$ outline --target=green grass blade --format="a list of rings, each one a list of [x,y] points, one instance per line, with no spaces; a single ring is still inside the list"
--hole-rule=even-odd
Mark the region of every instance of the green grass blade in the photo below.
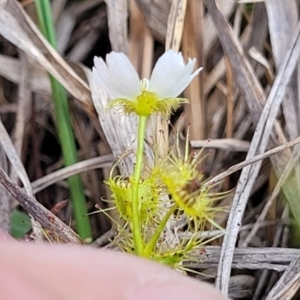
[[[60,143],[61,144],[64,163],[67,166],[71,165],[77,162],[77,157],[75,141],[70,118],[69,109],[66,92],[64,88],[56,79],[49,75],[52,89],[55,112],[55,115]],[[84,193],[82,182],[80,176],[77,175],[72,177],[68,180],[74,214],[78,232],[81,238],[85,241],[89,241],[91,238],[91,232],[90,223],[87,214],[87,210]],[[36,0],[35,2],[41,30],[52,46],[56,49],[56,40],[49,0]]]

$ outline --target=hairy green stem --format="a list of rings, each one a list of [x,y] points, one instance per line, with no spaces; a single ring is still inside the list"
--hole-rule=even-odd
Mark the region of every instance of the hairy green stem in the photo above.
[[[144,244],[142,236],[141,220],[141,216],[140,209],[141,205],[139,197],[139,184],[141,176],[143,162],[144,148],[144,142],[146,125],[148,117],[144,116],[139,116],[138,133],[137,147],[136,156],[136,160],[133,177],[132,196],[132,229],[134,242],[137,254],[140,255],[143,253]]]
[[[55,115],[58,131],[59,139],[61,144],[64,163],[67,166],[71,165],[77,162],[77,156],[75,140],[72,128],[66,92],[63,86],[50,75],[50,80],[52,89],[55,111]],[[76,175],[68,179],[70,190],[72,204],[78,233],[83,240],[87,242],[91,241],[91,230],[89,220],[87,216],[87,210],[82,182],[80,176]],[[41,29],[44,35],[53,47],[56,48],[56,40],[54,28],[52,20],[51,9],[49,0],[36,0],[35,2],[39,21]]]
[[[161,222],[159,224],[156,230],[148,243],[144,249],[142,256],[148,258],[149,258],[155,247],[160,236],[166,225],[166,224],[171,216],[178,207],[178,205],[176,204],[174,204],[165,215]]]

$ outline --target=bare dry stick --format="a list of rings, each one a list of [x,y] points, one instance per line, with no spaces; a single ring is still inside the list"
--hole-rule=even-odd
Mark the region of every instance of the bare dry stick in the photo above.
[[[288,6],[284,1],[278,0],[265,0],[265,4],[267,15],[269,32],[272,48],[272,53],[274,60],[276,69],[278,70],[287,51],[294,31],[297,26],[298,18],[298,10],[296,1],[289,1]],[[282,103],[282,109],[283,115],[286,121],[286,130],[290,139],[296,138],[300,133],[298,97],[297,90],[297,77],[295,73],[287,89],[285,99]],[[300,172],[300,166],[294,166],[299,169],[295,172]]]
[[[187,1],[185,0],[172,0],[172,3],[170,11],[168,18],[167,30],[165,46],[165,50],[172,49],[176,50],[174,51],[179,51],[180,46],[181,42],[184,22],[186,10]]]
[[[273,204],[279,193],[283,185],[293,170],[299,158],[300,154],[300,152],[296,151],[295,155],[291,158],[283,172],[276,185],[270,197],[269,197],[267,202],[256,221],[253,228],[252,229],[249,233],[246,238],[240,246],[241,247],[247,247],[250,242],[256,235],[257,232],[259,228],[259,224],[265,219],[270,208]]]
[[[32,188],[34,194],[35,194],[49,186],[57,182],[70,177],[77,174],[90,170],[107,167],[112,165],[113,159],[113,154],[109,154],[98,157],[89,159],[79,162],[67,167],[65,167],[49,174],[38,179],[31,183]]]
[[[135,1],[131,0],[130,3],[130,21],[129,28],[130,26],[129,51],[128,56],[131,62],[139,74],[140,78],[150,78],[151,73],[152,69],[153,58],[154,40],[152,35],[146,25],[144,16],[139,10]]]
[[[179,51],[181,43],[184,26],[184,22],[185,18],[187,2],[186,0],[172,0],[172,4],[169,12],[167,26],[166,38],[165,47],[165,51],[172,49],[176,51]],[[157,117],[153,117],[153,119],[156,118],[156,133],[160,131],[164,132],[164,140],[167,142],[160,142],[158,152],[161,157],[165,157],[168,155],[169,141],[169,136],[168,123],[166,119],[158,115]]]
[[[210,14],[213,18],[219,31],[219,37],[222,44],[223,48],[231,62],[234,73],[241,92],[248,105],[255,123],[258,123],[247,157],[250,158],[257,154],[264,152],[271,134],[271,142],[276,144],[280,143],[283,144],[284,137],[281,129],[276,121],[277,114],[288,84],[295,67],[298,58],[300,47],[300,26],[293,39],[293,42],[287,53],[273,85],[267,101],[262,112],[262,106],[265,97],[257,79],[254,74],[250,65],[243,55],[241,46],[234,35],[231,28],[218,9],[214,0],[206,1],[207,8]],[[249,195],[259,170],[260,166],[260,161],[252,166],[244,168],[237,187],[227,225],[227,231],[223,241],[222,249],[216,284],[223,294],[227,296],[229,285],[232,259],[239,228]],[[277,173],[281,172],[291,152],[286,150],[285,157],[282,155],[272,157],[272,163]],[[291,198],[290,202],[296,199],[290,186],[285,186],[284,191]],[[271,133],[275,122],[274,131],[278,137]]]
[[[204,50],[204,55],[207,56],[213,48],[213,46],[215,43],[218,37],[217,30],[211,17],[209,14],[206,14],[204,20],[203,30],[204,30],[203,34]],[[218,3],[218,7],[221,12],[227,20],[230,16],[231,16],[236,6],[236,1],[234,0],[219,0]]]
[[[0,118],[0,144],[2,147],[13,168],[11,171],[12,182],[16,182],[18,177],[21,181],[27,194],[33,197],[32,189],[30,183],[28,176],[20,158],[13,143],[2,122]],[[36,236],[36,239],[42,239],[43,235],[39,224],[37,224],[33,218],[31,221],[33,226],[33,230]]]
[[[166,36],[167,26],[168,15],[170,11],[171,1],[163,1],[143,0],[135,0],[136,3],[141,11],[144,15],[147,26],[156,39],[162,42],[164,42]]]
[[[6,232],[9,232],[11,227],[11,197],[7,190],[2,186],[0,186],[0,229]],[[7,159],[3,147],[0,146],[0,164],[6,171],[8,168]]]
[[[258,270],[265,269],[274,270],[278,272],[284,271],[288,269],[288,265],[294,260],[300,257],[300,253],[299,249],[287,248],[266,247],[258,248],[250,247],[245,248],[236,248],[234,253],[233,264],[234,268],[239,269],[247,269]],[[200,255],[198,254],[193,255],[194,260],[185,265],[192,268],[198,268],[202,269],[211,268],[215,268],[219,262],[220,256],[220,247],[216,246],[205,246],[204,248],[206,252],[206,260],[201,259]]]
[[[113,51],[128,53],[127,25],[128,11],[128,5],[127,0],[114,0],[116,1],[105,0],[107,7],[109,34],[110,41]]]
[[[246,160],[231,167],[225,171],[217,175],[205,183],[203,186],[209,186],[216,183],[217,182],[222,180],[226,177],[230,175],[247,166],[264,159],[270,157],[270,156],[289,148],[295,146],[295,145],[300,143],[300,137],[297,138],[285,144],[272,149],[262,154],[256,156],[252,158]]]
[[[195,68],[204,67],[203,54],[203,0],[189,0],[187,4],[186,15],[184,22],[184,26],[182,40],[182,49],[183,55],[187,60],[189,57],[197,59]],[[184,97],[189,99],[189,105],[185,105],[184,107],[186,126],[190,126],[190,131],[191,139],[201,139],[205,138],[206,116],[206,101],[204,101],[203,92],[203,72],[201,72],[187,87],[184,92]]]
[[[296,294],[299,289],[300,283],[300,275],[299,271],[300,265],[300,255],[298,255],[290,264],[281,277],[269,293],[266,298],[266,300],[288,300],[293,299],[295,294]]]
[[[202,147],[207,149],[212,148],[220,149],[235,152],[233,151],[240,152],[246,152],[249,150],[250,142],[243,140],[232,138],[221,138],[223,139],[218,139],[198,140],[192,140],[190,141],[192,148],[202,148]]]
[[[91,102],[91,97],[89,89],[87,85],[74,71],[57,52],[53,49],[21,6],[16,0],[0,0],[0,20],[1,24],[0,29],[0,34],[39,63],[50,73],[76,98],[80,101],[88,113],[94,115],[94,109]]]
[[[8,176],[0,166],[0,182],[9,192],[31,216],[33,216],[36,221],[40,223],[42,227],[48,230],[58,236],[64,242],[68,243],[81,244],[80,240],[78,236],[70,227],[65,224],[53,214],[49,211],[33,198],[27,195],[22,189],[12,182]]]

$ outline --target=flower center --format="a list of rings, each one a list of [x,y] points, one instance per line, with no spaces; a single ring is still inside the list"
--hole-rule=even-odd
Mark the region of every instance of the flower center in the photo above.
[[[148,116],[152,114],[156,109],[157,108],[157,104],[159,101],[157,94],[147,91],[142,91],[141,95],[137,96],[136,101],[136,113],[141,116]]]

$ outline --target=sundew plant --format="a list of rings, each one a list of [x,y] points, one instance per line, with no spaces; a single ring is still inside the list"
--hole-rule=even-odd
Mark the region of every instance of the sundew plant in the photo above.
[[[195,70],[196,59],[190,59],[185,63],[181,53],[170,50],[162,55],[157,62],[149,79],[140,80],[136,71],[124,53],[112,52],[106,56],[106,62],[101,58],[96,57],[94,61],[93,76],[102,89],[106,91],[111,99],[108,109],[117,109],[125,115],[135,115],[138,119],[138,130],[136,134],[137,144],[135,164],[133,174],[126,178],[120,175],[115,177],[111,176],[106,182],[112,193],[112,199],[122,222],[114,239],[114,243],[124,251],[161,262],[176,268],[180,267],[183,261],[194,251],[200,247],[203,242],[197,233],[208,224],[212,227],[218,225],[213,222],[215,209],[214,202],[225,195],[212,192],[213,187],[203,188],[204,177],[199,168],[201,152],[193,156],[189,155],[187,146],[182,156],[175,151],[170,150],[166,158],[155,154],[155,160],[152,167],[145,163],[144,152],[145,131],[149,117],[154,114],[158,114],[166,118],[183,103],[188,103],[187,99],[177,98],[182,92],[200,72],[202,68]],[[191,238],[185,241],[178,238],[178,232],[173,233],[175,241],[169,242],[166,236],[166,226],[171,220],[181,222],[185,231],[192,232]],[[156,151],[154,146],[152,151]]]

